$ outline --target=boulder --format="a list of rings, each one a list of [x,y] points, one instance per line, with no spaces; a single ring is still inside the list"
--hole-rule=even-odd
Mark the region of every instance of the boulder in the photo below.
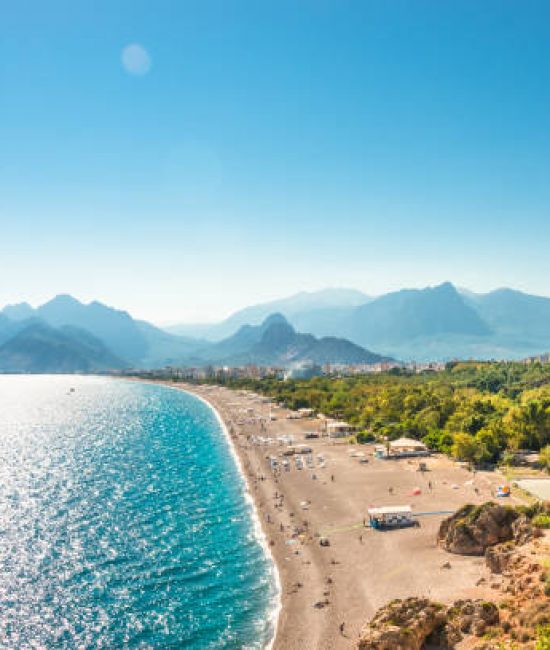
[[[451,553],[480,556],[484,554],[486,549],[497,544],[514,539],[514,524],[521,516],[512,508],[489,502],[479,506],[467,505],[463,507],[442,522],[438,534],[438,543]],[[523,535],[525,523],[520,528]]]
[[[444,606],[425,598],[411,597],[404,600],[395,600],[380,609],[368,625],[364,628],[357,646],[358,650],[422,650],[427,638],[439,628],[444,626],[446,619]]]

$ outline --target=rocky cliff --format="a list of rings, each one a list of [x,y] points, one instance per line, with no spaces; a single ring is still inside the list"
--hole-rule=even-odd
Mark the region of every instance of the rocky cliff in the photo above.
[[[512,540],[522,544],[532,537],[532,530],[527,516],[510,507],[489,502],[478,506],[466,505],[441,523],[438,535],[438,543],[449,552],[464,555],[483,555],[488,548],[500,543]]]
[[[499,611],[496,605],[490,602],[481,600],[461,600],[448,607],[424,598],[413,598],[396,600],[381,608],[369,624],[364,628],[357,646],[359,650],[421,650],[428,647],[438,648],[442,650],[453,649],[467,635],[483,636],[499,623]]]

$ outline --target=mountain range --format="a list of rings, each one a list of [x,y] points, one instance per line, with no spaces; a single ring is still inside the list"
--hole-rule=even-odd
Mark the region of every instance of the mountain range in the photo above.
[[[236,366],[251,364],[285,366],[304,361],[320,364],[331,363],[354,364],[369,364],[389,360],[342,338],[334,337],[317,338],[310,334],[297,333],[282,314],[271,314],[259,325],[244,325],[232,336],[197,351],[197,356],[221,365]]]
[[[17,372],[32,373],[55,372],[64,373],[97,371],[125,367],[125,362],[113,353],[98,339],[85,330],[69,326],[54,328],[40,321],[28,323],[12,337],[0,347],[0,368],[2,372]]]
[[[150,368],[172,365],[242,365],[247,363],[285,366],[304,361],[319,363],[372,363],[390,358],[404,360],[444,360],[460,358],[513,359],[537,355],[550,350],[550,299],[510,289],[501,289],[485,294],[472,293],[448,283],[422,289],[406,289],[375,297],[350,289],[329,289],[314,293],[303,292],[288,298],[245,308],[218,324],[174,327],[167,331],[96,301],[85,304],[68,295],[60,295],[35,309],[26,303],[6,306],[0,313],[0,372],[86,372],[127,367]]]
[[[373,363],[385,359],[346,340],[335,337],[317,338],[309,334],[299,334],[281,314],[271,314],[258,325],[243,325],[231,336],[217,342],[180,336],[164,331],[144,321],[135,320],[126,312],[114,309],[98,302],[83,304],[69,295],[60,295],[36,309],[25,303],[7,306],[0,313],[0,372],[87,372],[117,369],[128,367],[143,368],[162,367],[168,365],[208,365],[213,363],[229,365],[259,364],[285,366],[304,361],[316,363]]]
[[[259,325],[269,316],[276,313],[282,314],[288,319],[297,324],[300,331],[309,332],[309,319],[312,318],[314,322],[318,321],[323,310],[331,311],[336,309],[354,307],[366,304],[371,298],[359,290],[342,288],[342,289],[329,288],[315,292],[301,292],[285,298],[250,306],[238,311],[219,323],[201,324],[179,324],[166,327],[166,331],[178,335],[203,338],[213,341],[219,341],[232,335],[241,327],[245,325]]]
[[[146,322],[133,319],[127,312],[114,309],[96,301],[85,305],[69,295],[59,295],[34,310],[28,303],[7,306],[0,313],[0,369],[4,368],[1,362],[3,349],[8,341],[12,344],[10,355],[14,353],[13,346],[16,342],[18,347],[24,349],[27,335],[31,346],[31,340],[35,333],[31,326],[38,324],[47,325],[49,329],[42,328],[41,337],[43,346],[47,337],[52,337],[51,346],[56,344],[52,333],[57,330],[56,337],[68,332],[62,328],[68,326],[72,328],[72,350],[84,334],[94,337],[112,355],[111,362],[107,363],[107,357],[98,356],[96,364],[92,364],[96,370],[114,366],[112,361],[117,360],[116,367],[131,366],[152,367],[178,361],[189,356],[201,342],[183,337],[174,336]],[[80,357],[75,357],[76,369],[80,369]],[[9,341],[15,334],[19,334],[17,341]],[[81,341],[85,348],[88,343]],[[84,349],[78,352],[84,355]]]
[[[419,289],[405,289],[373,298],[349,289],[297,294],[289,298],[248,308],[215,325],[183,328],[172,327],[171,331],[183,331],[190,336],[201,335],[215,342],[221,331],[226,336],[236,331],[239,324],[260,314],[279,312],[299,331],[308,332],[318,337],[333,336],[343,337],[358,345],[401,360],[445,360],[457,358],[502,359],[518,359],[550,350],[550,298],[536,296],[506,288],[483,294],[477,294],[458,288],[448,282],[436,286]]]

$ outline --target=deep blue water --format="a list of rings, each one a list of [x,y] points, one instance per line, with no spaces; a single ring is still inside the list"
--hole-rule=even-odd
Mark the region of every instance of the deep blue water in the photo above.
[[[201,401],[183,392],[155,386],[94,377],[0,376],[0,648],[260,648],[266,645],[272,633],[271,613],[277,596],[272,567],[255,533],[253,514],[237,467],[214,413]]]

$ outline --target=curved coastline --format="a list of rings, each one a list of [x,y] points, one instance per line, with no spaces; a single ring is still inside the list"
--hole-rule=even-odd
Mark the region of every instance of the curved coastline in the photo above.
[[[289,419],[284,408],[262,431],[254,419],[240,421],[237,414],[245,411],[259,412],[257,396],[246,391],[233,391],[223,387],[193,385],[136,377],[133,381],[142,381],[184,391],[198,398],[211,407],[227,437],[244,479],[245,497],[251,499],[258,538],[273,560],[281,588],[273,642],[264,646],[276,649],[302,648],[324,650],[351,650],[367,620],[382,606],[393,599],[425,594],[442,602],[454,602],[458,597],[487,596],[479,584],[480,566],[470,557],[452,559],[457,570],[441,581],[442,549],[433,544],[442,515],[423,518],[421,527],[387,536],[375,534],[365,523],[365,510],[368,503],[384,504],[408,497],[424,477],[420,477],[408,460],[389,464],[373,459],[368,466],[358,463],[351,445],[324,438],[310,440],[313,453],[327,459],[329,469],[307,472],[293,471],[293,467],[283,474],[270,471],[266,461],[266,448],[251,440],[265,429],[272,438],[289,435],[302,439],[315,425],[307,420]],[[430,464],[430,480],[436,488],[423,490],[414,503],[421,513],[435,514],[463,506],[466,499],[478,504],[494,493],[495,476],[488,474],[478,478],[477,493],[471,488],[468,472],[443,458],[433,458]],[[330,537],[329,549],[319,543],[319,536]],[[388,498],[388,488],[396,489],[396,499]],[[454,490],[454,484],[464,484],[464,490]],[[267,603],[274,601],[271,593]]]
[[[245,474],[242,462],[224,420],[216,407],[203,396],[179,386],[172,386],[158,382],[142,381],[140,382],[186,393],[200,401],[210,409],[215,416],[227,442],[229,450],[236,464],[243,486],[243,494],[251,510],[254,534],[258,542],[262,547],[270,565],[272,577],[275,583],[275,601],[270,613],[270,618],[272,625],[272,634],[264,650],[272,650],[277,636],[278,625],[282,606],[282,589],[279,569],[268,543],[267,537],[262,526],[257,506],[251,492],[249,484]]]
[[[251,509],[253,523],[254,533],[258,541],[263,548],[272,570],[272,576],[275,582],[275,587],[276,591],[275,598],[276,601],[271,611],[270,618],[272,622],[272,635],[265,650],[271,650],[275,642],[279,618],[282,607],[282,603],[281,596],[282,592],[281,581],[278,568],[273,555],[270,549],[267,538],[262,526],[258,510],[245,474],[241,459],[236,449],[233,441],[225,423],[221,415],[214,405],[210,403],[207,399],[201,396],[184,389],[173,387],[176,390],[180,390],[198,399],[211,409],[215,416],[225,436],[228,446],[237,466],[242,482],[244,489],[244,495]]]

